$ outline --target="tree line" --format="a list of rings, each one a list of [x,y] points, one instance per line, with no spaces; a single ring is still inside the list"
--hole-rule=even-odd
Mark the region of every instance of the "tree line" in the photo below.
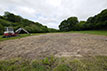
[[[59,26],[59,30],[54,29],[52,28],[48,28],[48,27],[43,25],[38,22],[34,22],[30,20],[23,18],[22,17],[9,12],[5,12],[3,16],[0,16],[0,34],[3,34],[5,26],[6,27],[13,27],[14,29],[15,30],[21,27],[22,28],[26,29],[28,32],[33,33],[46,33],[51,32],[66,31],[74,31],[89,30],[107,30],[107,9],[104,10],[100,13],[92,17],[90,17],[86,20],[88,21],[78,21],[78,18],[76,17],[71,17],[67,19],[62,21]]]
[[[52,28],[48,28],[48,27],[43,25],[38,22],[34,22],[30,20],[23,18],[22,17],[9,12],[5,12],[3,16],[0,16],[0,34],[3,34],[5,26],[6,27],[13,27],[14,29],[15,30],[21,27],[22,28],[26,29],[28,32],[33,33],[41,33],[54,32],[59,31],[57,30]]]
[[[71,17],[66,20],[62,21],[59,26],[60,31],[75,31],[88,30],[107,30],[107,9],[104,10],[100,13],[92,17],[90,17],[86,20],[88,21],[81,21],[79,22],[77,17]]]

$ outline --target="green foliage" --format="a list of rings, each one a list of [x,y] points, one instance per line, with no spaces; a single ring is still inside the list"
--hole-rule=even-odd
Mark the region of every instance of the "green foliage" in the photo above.
[[[66,20],[62,21],[60,25],[59,26],[60,30],[63,31],[69,31],[73,29],[74,27],[78,22],[78,21],[77,17],[71,17]]]
[[[32,62],[32,67],[33,67],[35,71],[47,71],[46,66],[42,65],[40,61],[35,60],[35,61]]]
[[[5,12],[4,16],[3,16],[5,20],[7,20],[11,22],[18,22],[24,19],[19,16],[15,15],[14,14],[9,12]]]
[[[51,32],[59,32],[59,30],[51,28],[49,28],[48,31]]]
[[[77,17],[71,18],[73,17],[68,18],[68,20],[66,20],[62,21],[60,25],[59,24],[60,31],[74,31],[87,30],[107,30],[107,9],[104,10],[100,13],[92,17],[89,17],[86,22],[84,21],[77,22],[79,21],[75,18]],[[79,24],[76,24],[77,23]]]
[[[85,26],[84,26],[86,22],[84,21],[80,21],[79,23],[74,26],[73,30],[77,31],[84,30]]]
[[[0,35],[3,34],[3,27],[0,23]]]
[[[11,26],[12,23],[3,19],[0,19],[0,35],[3,34],[4,30],[4,27],[7,26]]]
[[[12,23],[3,19],[0,19],[0,24],[3,26],[11,26]]]
[[[54,64],[56,60],[52,55],[51,57],[47,57],[42,60],[42,62],[45,66],[46,65],[50,66]]]
[[[68,30],[69,25],[67,24],[67,20],[63,20],[65,21],[62,21],[60,25],[59,24],[60,31],[68,31],[69,29]]]

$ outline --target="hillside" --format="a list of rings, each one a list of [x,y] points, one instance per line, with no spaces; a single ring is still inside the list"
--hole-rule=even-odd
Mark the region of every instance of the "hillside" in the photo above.
[[[56,29],[48,28],[48,27],[43,25],[38,22],[34,22],[27,19],[22,18],[21,16],[15,15],[14,14],[9,12],[4,12],[6,13],[2,16],[0,16],[0,34],[3,34],[3,31],[5,27],[13,27],[16,31],[16,29],[20,28],[20,27],[25,29],[31,33],[42,33],[53,32],[58,31]]]

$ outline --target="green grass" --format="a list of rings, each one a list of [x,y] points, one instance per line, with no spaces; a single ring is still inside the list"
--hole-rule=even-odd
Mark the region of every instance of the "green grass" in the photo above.
[[[0,41],[8,40],[12,39],[16,39],[29,36],[28,34],[20,34],[20,36],[8,38],[2,38],[3,36],[4,35],[0,35]]]
[[[19,36],[15,37],[6,38],[2,38],[3,36],[4,35],[0,35],[0,41],[8,40],[19,39],[25,37],[37,35],[45,34],[47,33],[34,33],[30,34],[19,34]]]
[[[95,56],[97,57],[92,57],[81,59],[70,59],[64,58],[66,59],[62,58],[46,57],[46,58],[39,60],[35,60],[31,61],[22,59],[20,58],[9,60],[1,60],[0,63],[0,71],[107,71],[107,56]]]
[[[69,32],[63,32],[66,33],[78,33],[89,34],[98,35],[102,35],[107,36],[107,31],[71,31]]]

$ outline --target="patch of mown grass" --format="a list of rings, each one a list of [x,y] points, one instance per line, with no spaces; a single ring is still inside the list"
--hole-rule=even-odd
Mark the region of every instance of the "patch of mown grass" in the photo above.
[[[97,57],[93,57],[81,59],[69,59],[65,58],[65,60],[61,58],[47,57],[43,59],[39,60],[34,60],[32,61],[21,59],[5,60],[1,60],[0,63],[0,71],[107,71],[107,56],[95,56]]]
[[[71,31],[66,33],[79,33],[88,34],[101,35],[107,36],[107,31]]]
[[[37,35],[46,34],[44,33],[35,33],[31,34],[19,34],[19,36],[6,38],[2,38],[3,36],[4,35],[0,35],[0,41],[9,40],[15,39],[19,39],[25,37]]]

